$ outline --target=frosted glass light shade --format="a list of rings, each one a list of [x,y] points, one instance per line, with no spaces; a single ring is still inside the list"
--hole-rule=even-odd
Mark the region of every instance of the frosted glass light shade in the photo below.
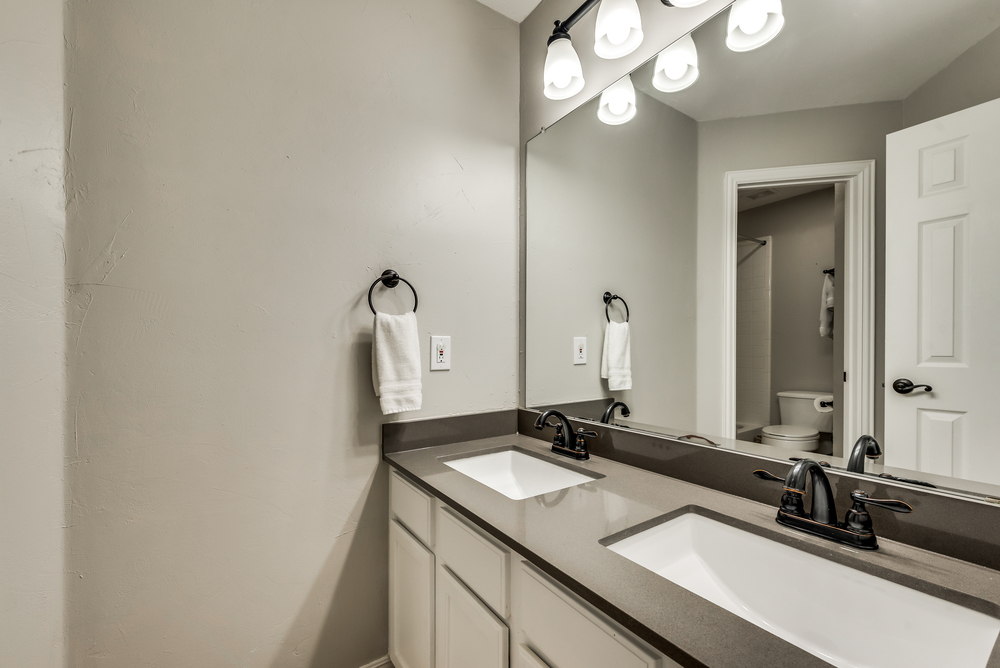
[[[784,24],[781,0],[736,0],[729,13],[726,44],[732,51],[741,52],[753,50],[770,42],[781,30]]]
[[[670,0],[670,4],[675,7],[682,8],[687,8],[697,6],[707,1],[708,0]]]
[[[658,90],[669,93],[682,90],[692,85],[697,79],[699,75],[697,51],[692,37],[689,33],[660,53],[656,59],[652,81],[653,86]]]
[[[635,91],[630,75],[626,76],[608,87],[601,95],[598,116],[601,121],[610,125],[618,125],[628,122],[636,115],[636,98]]]
[[[600,58],[611,59],[623,57],[633,52],[641,43],[643,38],[640,13],[635,0],[601,0],[596,21],[595,38],[595,52]]]
[[[580,92],[584,86],[584,81],[581,62],[569,38],[559,38],[549,44],[543,72],[544,95],[549,99],[558,100],[566,99]]]

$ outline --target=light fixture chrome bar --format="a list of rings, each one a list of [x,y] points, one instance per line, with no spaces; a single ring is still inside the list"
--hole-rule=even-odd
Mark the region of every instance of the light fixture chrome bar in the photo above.
[[[736,235],[739,240],[754,242],[761,246],[765,246],[768,241],[755,238],[748,237],[741,235]]]

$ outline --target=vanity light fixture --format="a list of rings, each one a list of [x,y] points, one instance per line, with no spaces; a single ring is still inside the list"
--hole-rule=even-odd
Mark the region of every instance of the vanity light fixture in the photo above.
[[[773,40],[781,30],[784,24],[781,0],[736,0],[729,13],[726,44],[732,51],[745,52],[758,48]]]
[[[555,27],[548,41],[548,49],[543,72],[543,92],[548,99],[561,100],[574,96],[584,88],[584,81],[581,63],[570,39],[569,30],[594,7],[601,3],[597,19],[595,33],[595,53],[600,57],[610,59],[622,57],[631,53],[640,45],[643,37],[640,14],[635,0],[586,0],[583,4],[564,21],[555,21]],[[669,7],[693,7],[707,0],[661,0],[662,4]]]
[[[585,83],[580,60],[573,46],[568,32],[559,32],[554,34],[549,38],[548,49],[543,71],[544,93],[549,99],[558,100],[566,99],[580,92],[583,88]]]
[[[655,63],[652,84],[659,91],[669,93],[680,91],[692,85],[697,79],[699,75],[697,51],[692,37],[689,33],[665,49],[658,55]]]
[[[594,50],[598,56],[605,59],[614,59],[623,57],[633,52],[641,43],[643,38],[640,13],[635,0],[601,0],[596,21]]]
[[[601,121],[610,125],[621,125],[632,119],[636,113],[636,99],[635,90],[629,74],[605,89],[601,95],[598,116]]]

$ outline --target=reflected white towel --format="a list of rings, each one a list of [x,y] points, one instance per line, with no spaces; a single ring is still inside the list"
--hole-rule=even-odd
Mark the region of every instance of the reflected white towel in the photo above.
[[[628,323],[621,323],[612,321],[608,323],[605,333],[601,369],[601,377],[607,379],[609,390],[630,390],[632,386],[630,351],[630,329]]]
[[[825,276],[821,296],[820,321],[820,336],[832,338],[833,332],[834,282],[833,276],[829,274]]]
[[[380,404],[383,415],[421,409],[422,399],[421,372],[419,356],[418,328],[415,313],[411,312],[403,315],[376,313],[373,328],[372,374],[375,393],[380,399]]]

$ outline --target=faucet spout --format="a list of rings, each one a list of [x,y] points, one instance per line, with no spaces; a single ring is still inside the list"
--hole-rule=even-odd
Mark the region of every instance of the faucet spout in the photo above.
[[[547,410],[538,417],[534,424],[535,428],[540,430],[547,426],[554,426],[557,432],[553,440],[554,445],[566,446],[567,440],[573,438],[573,430],[566,416],[562,413],[556,410]],[[547,421],[549,417],[555,417],[559,422],[555,425],[549,425]]]
[[[855,473],[865,473],[865,458],[876,460],[882,455],[882,451],[876,439],[869,435],[862,435],[853,446],[848,463],[847,470]]]
[[[604,424],[609,424],[614,414],[616,408],[621,407],[621,417],[628,417],[630,414],[630,409],[624,402],[618,401],[614,401],[606,410],[601,418],[600,422]]]
[[[813,520],[822,524],[834,525],[838,523],[834,497],[829,481],[823,468],[816,461],[804,459],[797,462],[787,474],[784,484],[786,493],[804,495],[806,488],[806,476],[808,475],[812,483],[812,504],[810,514]]]

